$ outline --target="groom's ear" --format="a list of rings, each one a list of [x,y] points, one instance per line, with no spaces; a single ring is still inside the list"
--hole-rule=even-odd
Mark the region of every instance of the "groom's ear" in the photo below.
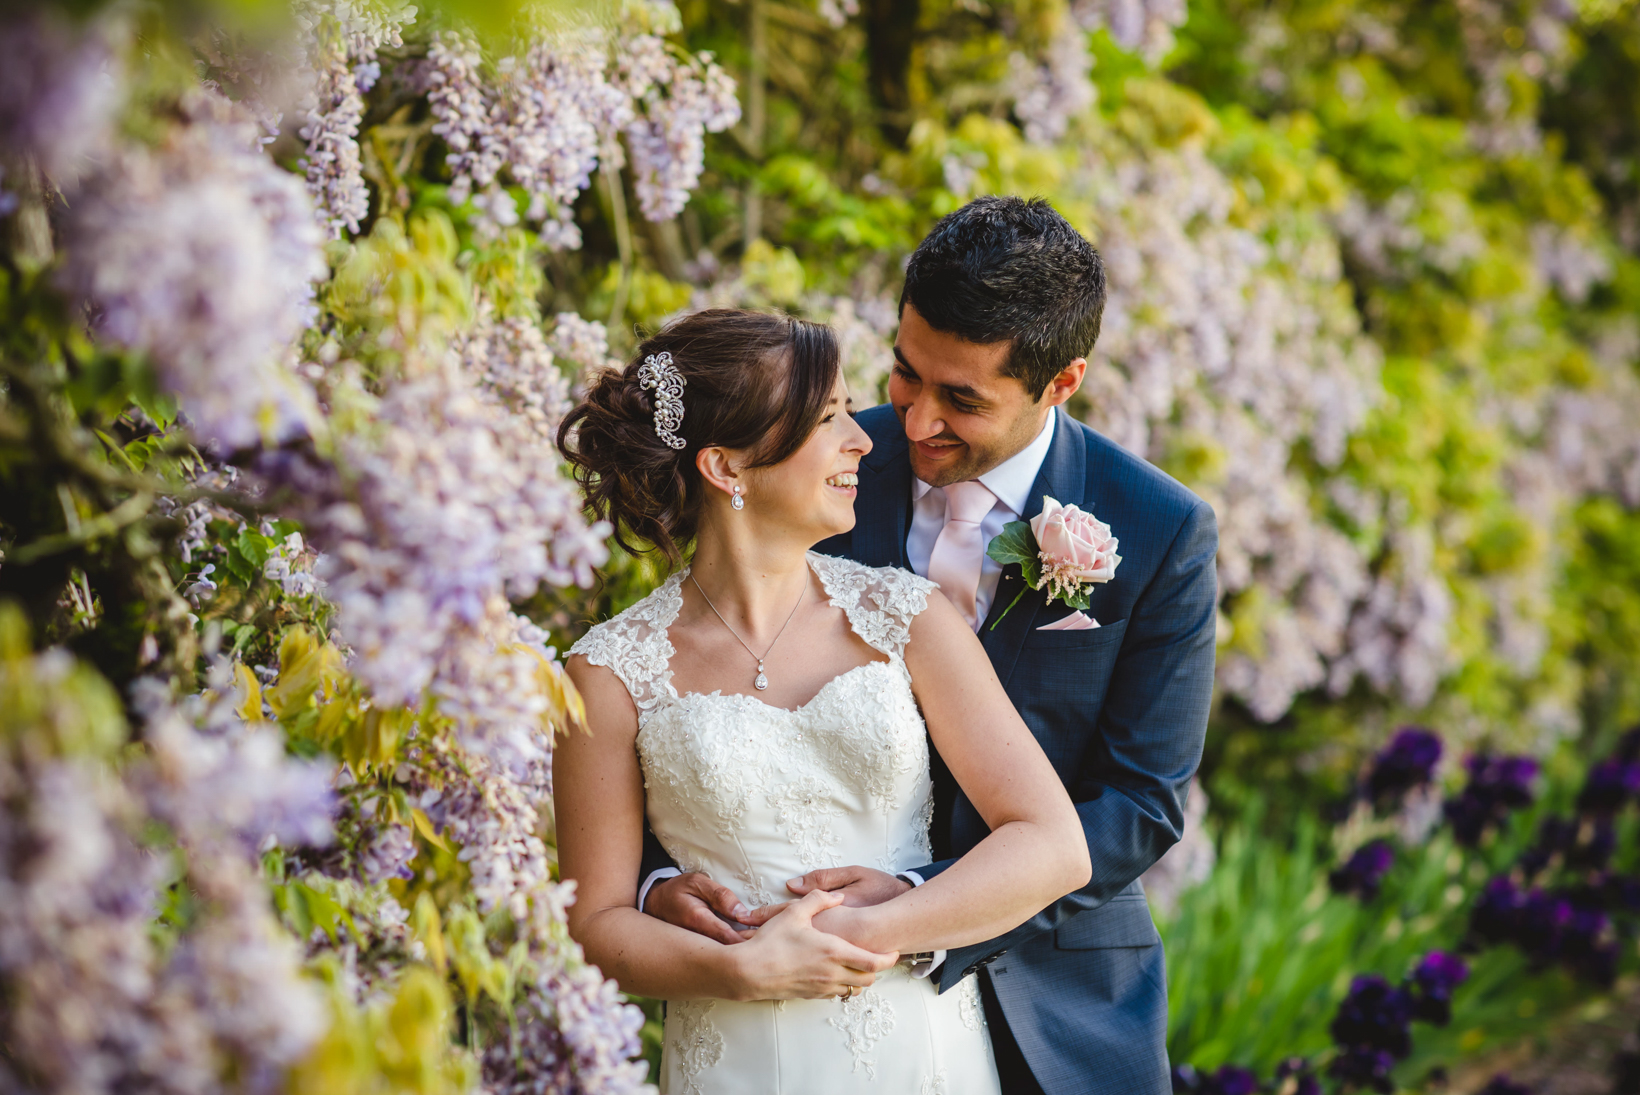
[[[1069,362],[1049,383],[1039,402],[1051,407],[1061,405],[1070,399],[1081,386],[1087,369],[1087,358],[1079,357]]]

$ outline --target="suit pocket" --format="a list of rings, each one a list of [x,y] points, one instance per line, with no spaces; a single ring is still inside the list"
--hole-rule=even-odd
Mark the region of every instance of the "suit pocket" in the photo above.
[[[1022,652],[1029,656],[1051,655],[1055,651],[1073,652],[1078,654],[1096,651],[1108,647],[1113,655],[1121,643],[1128,621],[1124,619],[1106,623],[1101,620],[1101,626],[1093,629],[1049,631],[1032,628],[1022,645]]]
[[[1122,947],[1139,947],[1160,944],[1160,938],[1151,917],[1147,901],[1142,894],[1121,894],[1099,908],[1080,913],[1054,932],[1055,947],[1062,950],[1089,950]]]

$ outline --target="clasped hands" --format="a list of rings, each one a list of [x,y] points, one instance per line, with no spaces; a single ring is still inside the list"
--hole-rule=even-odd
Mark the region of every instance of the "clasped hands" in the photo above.
[[[643,912],[726,945],[748,944],[732,953],[747,989],[746,999],[811,999],[852,995],[874,983],[875,976],[899,961],[899,953],[876,949],[883,944],[873,938],[877,919],[869,910],[911,889],[909,882],[885,872],[860,866],[814,870],[786,884],[796,898],[750,910],[727,888],[700,873],[688,873],[658,882],[649,890]]]

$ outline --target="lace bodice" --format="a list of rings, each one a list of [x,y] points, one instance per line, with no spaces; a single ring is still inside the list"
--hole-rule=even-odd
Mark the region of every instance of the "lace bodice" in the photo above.
[[[679,694],[672,685],[670,663],[674,650],[666,632],[681,610],[683,571],[672,576],[647,598],[589,632],[571,651],[610,668],[628,689],[638,710],[637,748],[644,773],[650,826],[679,866],[708,873],[753,906],[785,899],[784,881],[814,868],[859,863],[895,871],[929,861],[928,824],[931,802],[926,733],[903,658],[912,620],[926,608],[934,584],[904,570],[876,568],[812,553],[807,558],[832,604],[845,613],[854,632],[888,659],[864,664],[835,677],[802,707],[789,711],[741,694]]]
[[[930,862],[928,834],[932,804],[927,737],[904,658],[912,621],[925,609],[936,585],[901,569],[874,568],[810,553],[809,564],[856,634],[888,660],[870,662],[835,677],[802,707],[790,711],[742,694],[679,694],[672,684],[669,628],[680,612],[683,571],[642,601],[588,633],[571,651],[611,669],[628,689],[638,709],[638,748],[650,827],[679,867],[704,872],[753,907],[788,899],[785,881],[817,867],[862,864],[896,872]],[[667,1011],[660,1087],[663,1095],[1000,1095],[977,986],[972,976],[944,996],[901,966],[882,973],[872,987],[850,1000],[737,1001],[674,1000]]]

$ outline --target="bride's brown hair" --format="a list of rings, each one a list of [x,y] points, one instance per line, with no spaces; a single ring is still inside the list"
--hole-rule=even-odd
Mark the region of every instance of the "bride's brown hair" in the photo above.
[[[749,452],[749,467],[768,467],[788,459],[810,437],[829,403],[839,369],[840,351],[831,328],[789,316],[715,308],[679,318],[642,343],[624,368],[606,370],[590,381],[584,400],[567,415],[558,429],[558,445],[585,494],[587,515],[612,522],[618,544],[635,553],[652,544],[675,565],[697,530],[705,489],[694,458],[702,448],[717,446]],[[683,424],[674,432],[687,442],[683,449],[673,449],[654,432],[655,390],[641,388],[638,375],[645,358],[667,352],[685,381]]]

